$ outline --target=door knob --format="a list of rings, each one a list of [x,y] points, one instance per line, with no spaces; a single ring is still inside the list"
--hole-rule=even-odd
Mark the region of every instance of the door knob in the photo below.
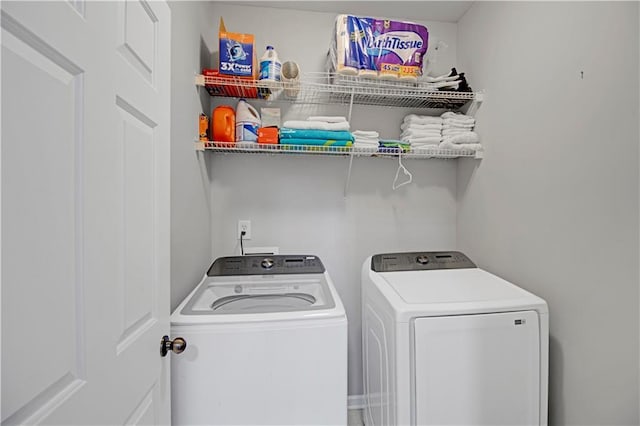
[[[178,337],[173,340],[168,339],[170,338],[166,335],[162,337],[160,351],[162,357],[165,357],[169,351],[173,351],[174,353],[179,354],[185,350],[187,346],[187,342],[182,337]]]

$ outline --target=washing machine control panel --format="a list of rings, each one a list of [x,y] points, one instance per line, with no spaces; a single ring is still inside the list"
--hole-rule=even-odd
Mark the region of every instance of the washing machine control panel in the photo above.
[[[243,256],[223,257],[216,259],[207,272],[207,276],[259,275],[294,274],[304,274],[323,273],[325,269],[321,261],[317,256],[311,255],[262,255],[258,256]]]
[[[413,271],[428,270],[451,269],[476,268],[476,265],[466,256],[462,252],[451,251],[446,252],[413,252],[399,253],[377,254],[372,257],[371,265],[371,269],[376,272]]]

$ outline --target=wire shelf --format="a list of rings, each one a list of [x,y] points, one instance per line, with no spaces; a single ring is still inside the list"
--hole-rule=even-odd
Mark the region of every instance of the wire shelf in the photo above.
[[[238,78],[197,75],[195,81],[196,85],[203,86],[213,96],[239,97],[309,104],[351,104],[397,107],[451,109],[456,109],[475,99],[478,94],[474,92],[464,92],[437,90],[432,83],[419,82],[383,81],[323,72],[325,73],[308,73],[300,81],[268,82]]]
[[[389,148],[348,147],[330,146],[271,144],[261,144],[250,142],[239,142],[235,143],[207,141],[196,141],[196,149],[202,151],[209,151],[221,153],[266,154],[315,155],[334,156],[363,156],[387,158],[397,158],[400,153],[403,158],[430,159],[451,159],[464,157],[471,158],[482,158],[482,151],[442,149],[437,147],[431,148],[412,148],[408,151],[401,153],[399,149]]]

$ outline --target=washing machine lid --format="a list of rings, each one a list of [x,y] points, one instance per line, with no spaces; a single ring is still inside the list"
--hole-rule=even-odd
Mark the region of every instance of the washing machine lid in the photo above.
[[[517,306],[538,305],[541,299],[497,276],[478,268],[461,252],[412,252],[408,253],[394,253],[372,256],[371,267],[395,292],[406,305],[445,306],[492,304],[497,306],[510,304]]]
[[[259,256],[225,257],[217,259],[208,270],[207,277],[181,311],[181,315],[220,315],[276,313],[333,309],[336,305],[330,290],[322,263],[317,256],[300,256],[282,255],[269,257]]]

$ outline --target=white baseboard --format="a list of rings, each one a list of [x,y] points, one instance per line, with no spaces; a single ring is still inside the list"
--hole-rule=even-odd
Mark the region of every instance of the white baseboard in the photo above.
[[[354,409],[363,409],[365,405],[365,400],[364,395],[349,395],[348,398],[348,408],[349,410]]]

